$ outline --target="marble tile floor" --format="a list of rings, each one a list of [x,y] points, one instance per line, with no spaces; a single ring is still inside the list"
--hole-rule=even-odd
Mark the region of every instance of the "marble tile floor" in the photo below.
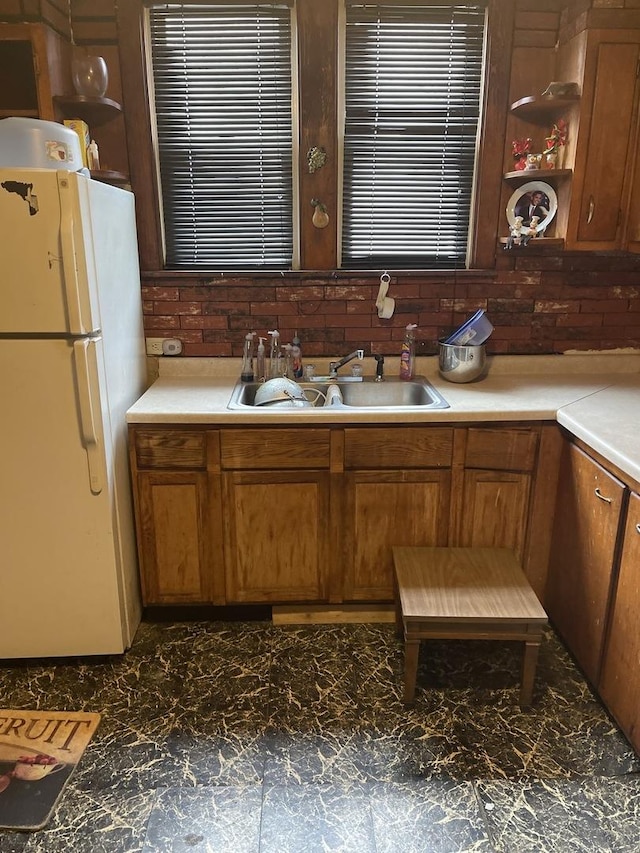
[[[422,643],[416,705],[407,711],[401,702],[402,647],[389,624],[278,627],[269,622],[142,623],[131,650],[120,658],[0,665],[0,707],[98,711],[103,719],[46,829],[32,833],[0,831],[0,853],[324,853],[581,853],[638,853],[640,849],[640,762],[591,691],[553,631],[548,631],[541,650],[533,708],[523,712],[517,705],[520,655],[518,644],[479,642]]]

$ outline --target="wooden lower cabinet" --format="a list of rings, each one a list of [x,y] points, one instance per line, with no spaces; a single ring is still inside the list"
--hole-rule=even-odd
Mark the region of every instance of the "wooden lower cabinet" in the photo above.
[[[617,585],[611,611],[608,637],[599,686],[599,691],[605,703],[635,749],[640,755],[640,633],[638,629],[640,610],[640,495],[633,491],[630,496],[624,534]]]
[[[531,484],[531,476],[526,473],[495,471],[465,471],[463,488],[464,492],[460,530],[460,545],[464,547],[497,547],[512,549],[522,564],[527,528],[527,522]]]
[[[544,503],[535,474],[542,427],[421,425],[272,427],[130,426],[130,451],[144,605],[195,603],[338,603],[393,600],[392,546],[461,546],[512,547],[527,569],[530,563],[546,568],[546,550],[542,546],[532,559],[527,546],[532,526],[538,531],[551,524],[552,505],[545,514],[531,508]]]
[[[449,469],[428,471],[382,471],[350,472],[345,475],[345,569],[343,595],[345,601],[358,601],[393,600],[393,571],[392,546],[443,546],[447,544],[451,473]]]
[[[216,557],[216,548],[209,535],[212,529],[210,500],[211,486],[205,473],[189,472],[143,472],[137,478],[138,534],[141,553],[141,579],[144,604],[214,603],[216,599],[214,583],[216,561],[220,572],[220,556]]]
[[[393,566],[392,549],[394,545],[446,545],[448,541],[451,473],[455,430],[450,427],[403,427],[381,429],[376,427],[351,428],[344,431],[344,504],[342,508],[344,548],[342,598],[347,601],[393,601]]]
[[[177,427],[169,428],[141,426],[129,429],[129,440],[142,596],[144,605],[189,604],[225,604],[222,534],[221,488],[219,470],[218,431]]]
[[[546,608],[554,625],[574,655],[587,677],[595,687],[598,683],[613,578],[619,529],[626,493],[625,485],[575,445],[568,443],[562,458],[546,599]]]
[[[226,594],[228,603],[267,602],[271,603],[296,601],[322,602],[327,599],[328,588],[329,562],[333,548],[329,525],[329,474],[325,471],[262,471],[255,473],[233,471],[223,474],[224,481]]]

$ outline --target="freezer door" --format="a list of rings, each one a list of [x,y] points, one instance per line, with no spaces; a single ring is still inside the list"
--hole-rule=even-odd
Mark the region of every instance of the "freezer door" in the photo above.
[[[2,571],[0,575],[0,658],[39,657],[120,653],[130,644],[131,632],[124,599],[121,557],[132,552],[122,548],[113,484],[113,447],[104,445],[105,413],[99,387],[103,365],[101,341],[75,342],[60,340],[0,340],[0,384],[2,388],[4,417],[0,421],[0,532]],[[136,573],[135,564],[128,567],[129,573]]]
[[[88,212],[88,179],[67,171],[36,169],[0,169],[0,267],[2,271],[0,282],[0,334],[86,334],[100,330],[100,320],[91,253],[92,237]]]

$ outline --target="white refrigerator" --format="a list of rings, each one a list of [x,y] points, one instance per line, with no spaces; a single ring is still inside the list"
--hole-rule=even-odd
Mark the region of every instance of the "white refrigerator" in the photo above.
[[[145,390],[145,360],[139,270],[133,196],[128,192],[64,170],[0,168],[0,567],[0,659],[118,654],[130,646],[141,617],[135,538],[128,461],[125,411]]]

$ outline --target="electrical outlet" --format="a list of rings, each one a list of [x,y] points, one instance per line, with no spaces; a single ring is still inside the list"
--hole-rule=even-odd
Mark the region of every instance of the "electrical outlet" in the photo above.
[[[163,355],[163,346],[164,338],[146,338],[146,351],[147,355],[154,356],[154,355],[161,356]]]

